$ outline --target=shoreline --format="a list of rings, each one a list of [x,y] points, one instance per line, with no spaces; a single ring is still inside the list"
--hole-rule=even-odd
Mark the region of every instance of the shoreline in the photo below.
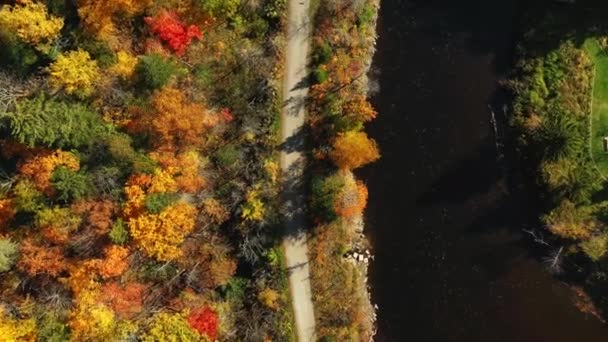
[[[370,73],[375,55],[378,36],[377,26],[380,12],[380,0],[367,0],[357,6],[349,5],[331,7],[325,4],[319,4],[313,36],[313,64],[311,68],[317,83],[312,86],[310,114],[316,164],[312,169],[312,178],[319,178],[325,189],[316,195],[313,184],[313,218],[316,222],[309,244],[313,298],[318,337],[331,341],[350,340],[373,341],[377,330],[377,307],[372,300],[372,289],[368,279],[372,248],[366,233],[364,209],[367,201],[367,188],[352,170],[375,160],[375,158],[354,166],[330,165],[327,159],[333,159],[330,152],[335,139],[351,132],[366,136],[364,124],[373,119],[377,114],[369,103],[370,93]],[[373,112],[370,117],[364,118],[351,128],[339,127],[342,120],[348,120],[351,109],[335,98],[356,99],[366,103],[357,102],[361,107]],[[319,210],[314,202],[332,201],[329,218],[326,212],[314,212]],[[332,16],[338,16],[342,20],[331,20]],[[339,69],[345,65],[350,65],[348,70]],[[342,27],[352,27],[346,31]]]
[[[372,294],[373,290],[369,281],[369,270],[371,263],[374,259],[374,246],[372,246],[366,233],[366,229],[365,216],[365,210],[362,214],[355,217],[351,223],[352,227],[358,238],[350,248],[356,248],[360,246],[366,246],[368,251],[371,249],[371,253],[370,260],[363,263],[359,262],[360,282],[359,287],[365,299],[362,310],[369,319],[369,326],[368,328],[370,332],[369,341],[372,342],[377,332],[377,314],[378,306],[372,301]],[[362,82],[365,83],[366,93],[366,98],[369,99],[371,90],[369,88],[369,74],[373,65],[373,60],[377,50],[376,47],[378,36],[378,23],[380,7],[380,0],[375,0],[375,13],[373,21],[373,36],[369,38],[372,41],[365,64],[364,76]]]

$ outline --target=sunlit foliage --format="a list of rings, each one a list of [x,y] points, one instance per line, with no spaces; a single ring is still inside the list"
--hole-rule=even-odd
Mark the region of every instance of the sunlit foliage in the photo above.
[[[179,245],[189,233],[193,231],[195,224],[196,211],[194,207],[185,203],[178,203],[164,209],[160,214],[144,214],[138,217],[129,219],[128,224],[130,233],[136,245],[140,248],[147,254],[159,260],[164,261],[172,260],[181,256],[181,251]]]
[[[96,61],[92,60],[88,52],[81,50],[76,50],[58,56],[57,60],[49,66],[49,82],[52,87],[56,89],[62,89],[69,94],[75,94],[81,96],[88,96],[93,92],[94,86],[99,77],[99,70]]]
[[[51,44],[58,36],[63,26],[63,19],[49,14],[45,5],[42,3],[30,0],[23,0],[14,5],[3,5],[0,9],[0,29],[5,33],[16,34],[19,38],[25,42],[33,45],[43,51],[49,51]]]
[[[333,143],[333,149],[330,156],[338,167],[346,169],[355,169],[377,160],[380,156],[378,148],[374,140],[368,138],[366,133],[362,132],[346,132],[338,136]]]

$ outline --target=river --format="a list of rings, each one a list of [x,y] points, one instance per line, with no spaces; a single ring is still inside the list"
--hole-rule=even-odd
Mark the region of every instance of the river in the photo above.
[[[517,23],[531,1],[485,0],[383,0],[379,28],[378,50],[374,63],[380,90],[372,99],[379,112],[378,118],[367,130],[381,145],[383,159],[359,172],[369,187],[370,199],[367,211],[367,228],[376,256],[370,273],[374,300],[379,306],[377,341],[482,341],[486,342],[597,341],[608,339],[608,327],[594,318],[579,312],[572,303],[570,291],[564,284],[547,272],[528,237],[521,230],[534,223],[535,205],[515,176],[508,182],[502,166],[511,167],[500,160],[488,105],[496,99],[497,84],[512,63],[513,48],[519,35]]]

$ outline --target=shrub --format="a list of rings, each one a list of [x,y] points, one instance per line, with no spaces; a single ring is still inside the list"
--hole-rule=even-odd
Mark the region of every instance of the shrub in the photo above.
[[[592,213],[590,207],[578,206],[574,203],[564,198],[561,203],[548,214],[543,217],[543,220],[551,232],[563,238],[578,239],[585,239],[590,237],[595,230],[597,230],[599,224],[596,219],[592,217]]]
[[[178,55],[182,55],[193,38],[197,38],[199,41],[202,37],[202,34],[199,28],[194,25],[186,26],[179,18],[175,12],[162,11],[155,17],[146,17],[145,20],[150,27],[152,31]]]
[[[215,341],[217,334],[219,325],[219,321],[217,313],[209,307],[193,310],[188,317],[188,322],[192,328],[202,335],[207,336],[211,341]]]
[[[163,87],[168,83],[172,76],[178,72],[178,67],[170,60],[165,58],[158,54],[151,54],[140,57],[140,60],[136,68],[137,73],[139,77],[139,82],[142,87],[149,89],[157,89]]]
[[[14,201],[15,207],[17,211],[24,212],[28,212],[32,213],[38,211],[44,206],[45,202],[45,197],[43,193],[36,188],[35,184],[30,181],[26,179],[18,181],[12,190],[14,197]]]
[[[327,221],[332,221],[336,219],[337,215],[335,211],[335,204],[345,184],[344,178],[337,173],[325,178],[317,177],[312,180],[312,200],[311,207],[315,216],[320,219]]]
[[[91,184],[87,175],[81,172],[75,172],[63,166],[59,166],[53,173],[51,179],[52,184],[57,193],[57,198],[64,201],[78,200],[84,198],[92,192]]]
[[[2,238],[0,241],[0,272],[5,272],[11,269],[15,263],[18,253],[18,245],[12,242],[11,240]]]
[[[580,243],[580,247],[587,256],[594,261],[597,261],[605,255],[608,250],[608,235],[604,234],[600,234],[602,235],[597,235],[590,238]]]
[[[61,342],[69,340],[69,332],[67,327],[60,319],[57,314],[46,312],[38,324],[38,336],[39,340],[47,342]]]
[[[126,244],[129,239],[129,233],[127,229],[127,226],[122,219],[118,219],[113,225],[109,233],[109,236],[112,242],[116,244],[122,245]]]
[[[180,314],[159,313],[155,316],[147,333],[142,337],[141,341],[146,342],[169,341],[199,341],[200,337],[198,333],[190,327],[185,318]]]
[[[323,69],[323,67],[319,67],[315,69],[313,73],[314,77],[316,83],[323,83],[329,79],[329,74],[327,70]]]
[[[280,307],[280,295],[277,291],[270,288],[267,288],[259,292],[257,297],[260,302],[267,307],[275,311],[277,311]]]
[[[222,287],[222,291],[226,299],[232,301],[239,302],[244,299],[248,284],[248,280],[244,278],[238,277],[232,277],[226,285]]]
[[[332,49],[331,45],[328,43],[322,43],[321,45],[317,46],[314,57],[315,59],[316,64],[323,64],[328,63],[330,59],[333,52]]]
[[[117,54],[116,62],[111,68],[111,72],[116,75],[124,79],[130,78],[135,72],[138,62],[138,58],[125,51],[119,51]]]

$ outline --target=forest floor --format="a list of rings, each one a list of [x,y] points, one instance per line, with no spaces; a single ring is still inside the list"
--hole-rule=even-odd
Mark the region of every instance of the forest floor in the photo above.
[[[591,38],[584,42],[584,47],[592,61],[594,65],[594,77],[592,89],[592,99],[590,123],[590,146],[592,158],[603,178],[606,179],[608,172],[608,153],[604,152],[603,142],[603,138],[608,135],[608,55],[605,50],[601,47],[597,39]]]
[[[315,323],[309,272],[309,264],[307,244],[307,226],[306,197],[307,191],[305,178],[306,142],[304,131],[306,114],[305,101],[308,95],[307,73],[308,54],[310,42],[310,31],[309,0],[290,0],[288,4],[288,11],[286,65],[284,85],[284,99],[285,103],[281,117],[281,139],[282,143],[280,159],[281,170],[283,177],[283,217],[287,235],[284,241],[287,268],[289,272],[289,278],[297,335],[300,342],[315,341]]]

